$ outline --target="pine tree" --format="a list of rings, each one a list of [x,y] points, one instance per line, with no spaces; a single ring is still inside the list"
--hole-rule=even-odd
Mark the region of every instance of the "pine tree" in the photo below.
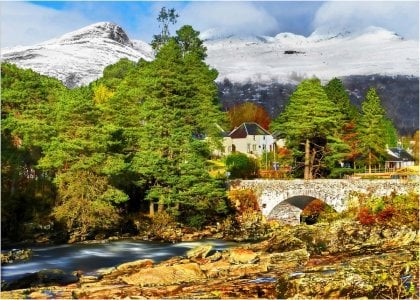
[[[129,137],[131,145],[130,173],[135,174],[133,179],[139,188],[145,190],[145,199],[150,202],[150,212],[154,213],[154,203],[158,203],[158,210],[166,208],[175,211],[182,206],[188,206],[191,211],[200,207],[204,209],[203,202],[214,203],[210,207],[224,207],[224,191],[215,180],[210,177],[206,169],[206,161],[209,150],[209,140],[216,139],[215,131],[216,125],[223,116],[218,107],[217,98],[217,88],[214,81],[218,74],[204,63],[197,51],[190,47],[188,52],[178,44],[178,39],[173,38],[160,48],[154,61],[142,64],[136,71],[126,78],[111,100],[120,99],[125,101],[123,111],[132,110],[138,113],[127,115],[122,124],[126,130],[130,129],[131,133]],[[204,151],[196,149],[208,149]]]
[[[93,93],[88,87],[84,87],[67,91],[61,94],[57,102],[52,108],[54,115],[53,123],[56,133],[43,149],[44,155],[39,162],[39,167],[45,170],[53,170],[55,174],[55,182],[57,189],[57,204],[54,209],[53,214],[55,218],[65,224],[69,233],[78,229],[83,236],[98,230],[113,228],[117,227],[120,217],[115,206],[128,200],[127,194],[112,185],[110,179],[126,167],[118,161],[118,154],[114,155],[109,149],[113,139],[109,129],[101,121],[101,110],[95,102]]]
[[[366,160],[368,165],[369,173],[371,173],[371,167],[373,163],[380,162],[382,158],[386,156],[386,145],[387,141],[386,138],[387,134],[386,129],[386,120],[385,111],[381,104],[381,101],[377,93],[376,89],[372,88],[367,92],[365,101],[362,104],[362,114],[359,127],[360,137],[360,145],[363,152],[367,155]]]
[[[333,173],[337,162],[338,161],[342,162],[348,160],[352,161],[355,168],[355,160],[359,157],[360,153],[357,128],[356,125],[358,121],[359,115],[357,108],[351,104],[349,96],[341,80],[337,78],[332,78],[324,88],[328,97],[338,109],[337,119],[338,121],[338,130],[337,134],[332,141],[335,141],[331,153],[331,157],[329,157],[330,165],[330,169]]]
[[[312,179],[317,168],[320,167],[320,160],[316,166],[315,162],[317,155],[322,153],[326,143],[327,137],[336,134],[338,127],[338,117],[337,119],[338,110],[333,103],[328,97],[318,79],[309,79],[301,82],[294,93],[292,94],[284,112],[276,119],[272,121],[271,130],[274,132],[286,138],[289,147],[299,149],[300,145],[304,143],[304,179]],[[317,159],[323,159],[322,156]]]

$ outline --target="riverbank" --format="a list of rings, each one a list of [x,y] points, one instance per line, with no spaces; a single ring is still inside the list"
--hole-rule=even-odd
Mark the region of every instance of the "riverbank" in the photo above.
[[[418,279],[419,236],[416,230],[405,226],[363,225],[356,221],[340,220],[329,224],[301,225],[293,227],[283,227],[273,230],[265,240],[222,251],[215,251],[205,245],[160,263],[155,263],[151,260],[142,260],[123,264],[100,272],[94,275],[78,274],[77,282],[64,286],[33,287],[1,293],[2,298],[82,298],[86,299],[111,298],[131,299],[141,297],[152,298],[292,298],[353,298],[357,297],[376,298],[391,298],[418,297]]]

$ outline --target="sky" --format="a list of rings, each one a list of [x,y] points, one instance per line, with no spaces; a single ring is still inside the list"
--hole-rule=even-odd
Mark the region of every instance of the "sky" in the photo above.
[[[419,1],[279,1],[172,1],[168,2],[156,1],[33,1],[0,1],[0,44],[2,48],[20,45],[33,45],[59,36],[63,34],[97,22],[108,21],[118,24],[125,30],[130,38],[150,42],[154,34],[159,33],[157,18],[161,7],[174,8],[180,16],[177,23],[171,30],[173,32],[182,25],[188,24],[201,32],[212,29],[223,34],[250,35],[263,35],[274,36],[282,31],[308,36],[316,30],[319,33],[330,33],[346,31],[358,31],[370,26],[382,27],[395,32],[407,39],[419,39]]]

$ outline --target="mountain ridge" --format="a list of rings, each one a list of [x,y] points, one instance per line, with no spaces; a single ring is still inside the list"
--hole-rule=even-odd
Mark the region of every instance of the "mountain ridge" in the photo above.
[[[397,75],[418,76],[418,42],[401,38],[395,33],[379,27],[369,27],[362,31],[354,33],[349,32],[329,34],[316,31],[307,37],[290,33],[279,33],[273,37],[265,36],[254,36],[242,37],[231,35],[205,40],[208,56],[206,62],[220,73],[217,82],[222,82],[225,78],[235,82],[271,82],[296,83],[301,80],[315,76],[325,82],[334,77],[377,74],[393,76]],[[30,68],[41,74],[58,78],[68,87],[84,85],[100,77],[104,68],[124,57],[134,61],[141,59],[150,60],[154,57],[152,48],[145,42],[138,40],[131,40],[121,27],[111,22],[99,22],[65,34],[61,36],[32,46],[22,46],[11,48],[2,48],[1,60],[13,63],[22,68]],[[214,30],[213,35],[219,34]]]
[[[359,105],[368,84],[378,89],[384,99],[388,115],[395,123],[400,133],[412,133],[418,129],[419,75],[418,42],[403,39],[396,34],[381,28],[372,28],[356,33],[346,32],[336,35],[314,32],[311,36],[306,37],[290,33],[280,33],[273,37],[263,36],[240,37],[231,35],[205,41],[208,55],[206,62],[212,67],[218,70],[219,75],[216,81],[220,92],[220,98],[225,109],[240,102],[252,101],[263,105],[273,118],[283,110],[288,98],[298,83],[304,79],[315,76],[325,83],[336,76],[342,79],[354,104]],[[134,61],[141,59],[152,60],[154,56],[152,48],[147,43],[137,40],[131,40],[121,27],[111,22],[100,22],[32,46],[2,49],[2,61],[11,62],[22,68],[30,68],[41,74],[57,78],[70,88],[88,84],[101,76],[104,68],[122,58],[127,58]]]

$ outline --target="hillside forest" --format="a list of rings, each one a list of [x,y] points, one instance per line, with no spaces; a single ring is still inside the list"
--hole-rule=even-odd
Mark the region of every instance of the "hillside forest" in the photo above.
[[[371,88],[366,94],[360,110],[352,105],[341,81],[335,78],[323,86],[318,79],[304,79],[292,94],[284,112],[271,120],[263,108],[250,105],[234,108],[257,112],[240,121],[233,111],[222,111],[215,81],[218,73],[204,62],[206,51],[197,31],[186,24],[172,37],[167,30],[156,36],[153,45],[156,52],[155,60],[134,62],[124,59],[105,68],[102,77],[87,86],[71,89],[66,88],[60,81],[5,63],[1,65],[2,106],[1,205],[2,238],[19,240],[27,223],[45,224],[51,222],[61,227],[67,235],[77,231],[84,237],[107,231],[126,231],[128,221],[163,212],[177,221],[192,227],[198,227],[223,220],[232,213],[226,190],[226,174],[210,172],[216,163],[240,158],[213,157],[213,150],[221,147],[222,133],[219,128],[231,129],[243,121],[257,121],[287,142],[287,148],[276,150],[280,163],[291,167],[290,177],[319,178],[338,178],[344,174],[339,162],[349,162],[351,172],[354,167],[379,164],[384,160],[386,145],[396,146],[398,139],[397,131],[386,114],[376,90]],[[418,147],[418,130],[415,139]]]

